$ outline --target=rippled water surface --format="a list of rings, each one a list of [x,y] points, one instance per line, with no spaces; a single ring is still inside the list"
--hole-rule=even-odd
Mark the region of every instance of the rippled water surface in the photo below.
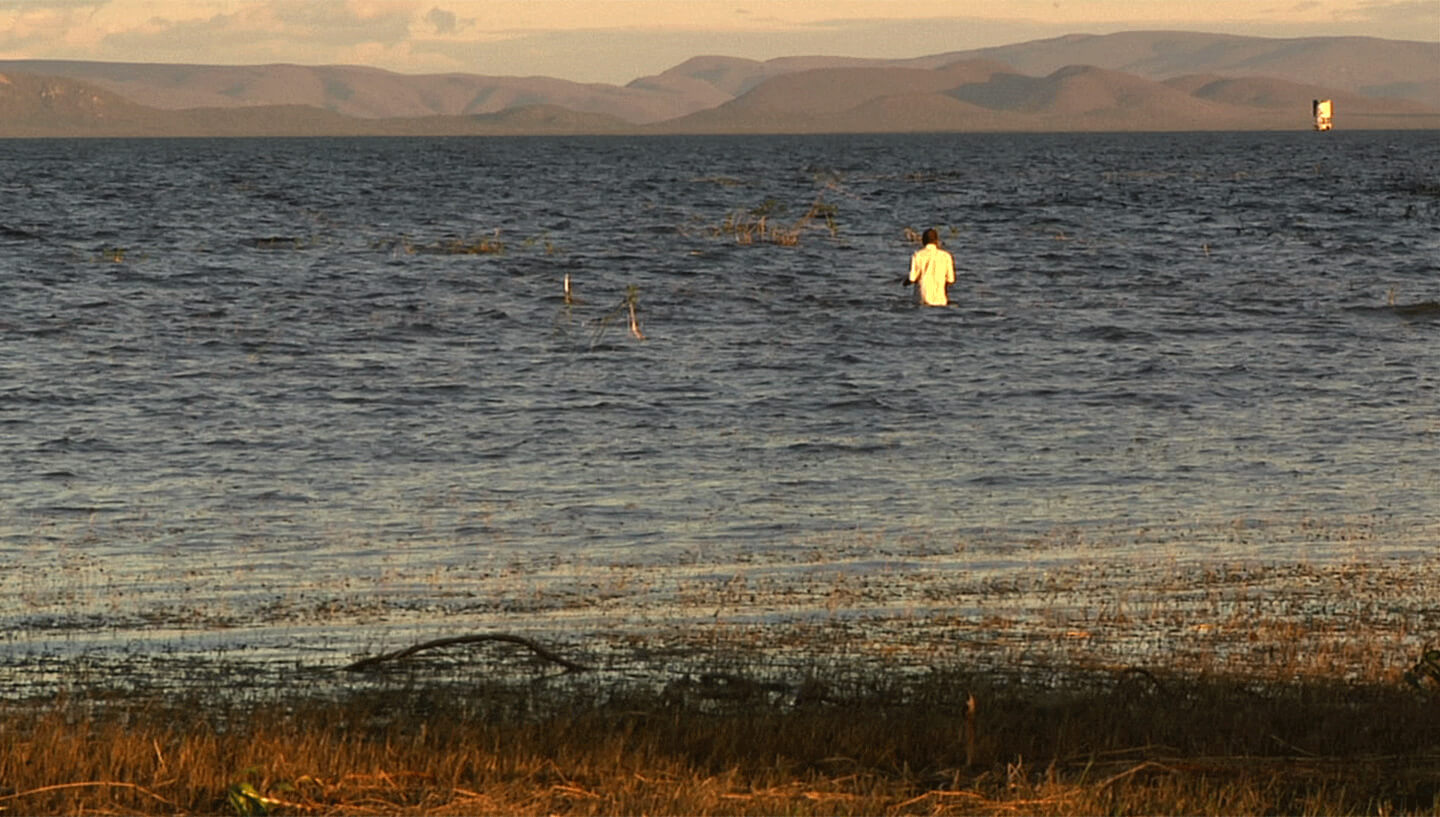
[[[1161,555],[1181,561],[1402,559],[1434,551],[1440,520],[1440,140],[1432,133],[1165,135],[0,142],[0,536],[0,614],[14,643],[103,628],[116,639],[172,637],[176,628],[287,619],[328,604],[368,611],[376,629],[396,615],[484,614],[474,621],[503,626],[508,610],[559,616],[574,605],[525,602],[548,594],[675,599],[685,583],[786,564],[1015,573],[1055,564]],[[913,248],[904,231],[937,225],[958,266],[951,309],[919,309],[900,282]],[[732,227],[765,214],[767,228],[800,229],[792,244],[738,240]],[[626,329],[626,293],[635,295],[643,341]],[[646,591],[625,588],[627,571],[652,577]],[[579,303],[563,301],[565,275]]]

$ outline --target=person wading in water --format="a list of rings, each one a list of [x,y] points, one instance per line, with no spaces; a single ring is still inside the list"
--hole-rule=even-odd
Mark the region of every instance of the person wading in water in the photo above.
[[[925,246],[913,254],[908,278],[903,282],[906,286],[918,283],[918,290],[921,303],[928,306],[946,306],[949,302],[946,288],[956,281],[952,254],[939,247],[939,235],[933,227],[923,233],[922,240]]]

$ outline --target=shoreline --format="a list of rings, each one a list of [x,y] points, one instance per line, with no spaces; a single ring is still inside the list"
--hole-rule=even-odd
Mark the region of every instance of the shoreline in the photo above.
[[[175,698],[59,699],[47,704],[0,708],[0,808],[36,815],[102,811],[141,814],[882,814],[1433,813],[1440,804],[1440,725],[1432,718],[1440,687],[1426,680],[1422,687],[1346,683],[1322,677],[1262,684],[1243,677],[1122,671],[1036,684],[1028,677],[939,666],[916,678],[842,668],[810,673],[798,686],[765,681],[731,665],[656,688],[642,682],[587,682],[582,674],[506,682],[478,676],[449,685],[429,684],[415,668],[391,673],[376,686],[333,696],[294,695],[238,703],[198,692]]]
[[[1406,675],[1435,642],[1440,614],[1422,588],[1435,586],[1440,558],[1406,562],[1151,564],[1150,572],[1095,561],[1032,575],[840,571],[780,572],[807,581],[766,584],[760,574],[679,584],[664,596],[679,607],[664,614],[603,609],[601,591],[564,612],[531,610],[551,625],[375,662],[374,672],[346,672],[346,665],[422,643],[421,628],[376,630],[364,644],[342,639],[307,650],[296,624],[288,653],[258,662],[244,649],[147,651],[139,649],[45,657],[10,649],[0,670],[0,808],[34,815],[101,811],[148,814],[569,813],[735,814],[1432,813],[1440,806],[1440,726],[1433,716],[1440,685],[1433,675]],[[790,599],[789,616],[744,616],[738,611]],[[469,627],[461,617],[445,636],[505,634],[501,627]],[[217,630],[240,644],[245,627]],[[568,673],[556,656],[590,668]]]

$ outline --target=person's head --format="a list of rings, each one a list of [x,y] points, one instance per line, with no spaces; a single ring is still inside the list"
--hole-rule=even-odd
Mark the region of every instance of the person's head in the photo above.
[[[932,244],[938,245],[939,241],[938,231],[933,228],[927,228],[922,235],[922,242],[927,245]]]

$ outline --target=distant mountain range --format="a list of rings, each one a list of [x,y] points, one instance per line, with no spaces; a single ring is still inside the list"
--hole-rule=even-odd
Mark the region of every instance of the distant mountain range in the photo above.
[[[1259,130],[1308,128],[1313,98],[1334,99],[1336,127],[1341,129],[1440,128],[1440,43],[1354,38],[1273,39],[1184,32],[1129,32],[1102,36],[1080,35],[901,60],[800,56],[761,61],[722,57],[696,57],[662,73],[621,86],[578,83],[543,77],[495,77],[461,74],[412,76],[358,66],[220,66],[27,60],[0,61],[0,137],[143,136],[415,135],[589,133],[757,133],[959,131]]]

